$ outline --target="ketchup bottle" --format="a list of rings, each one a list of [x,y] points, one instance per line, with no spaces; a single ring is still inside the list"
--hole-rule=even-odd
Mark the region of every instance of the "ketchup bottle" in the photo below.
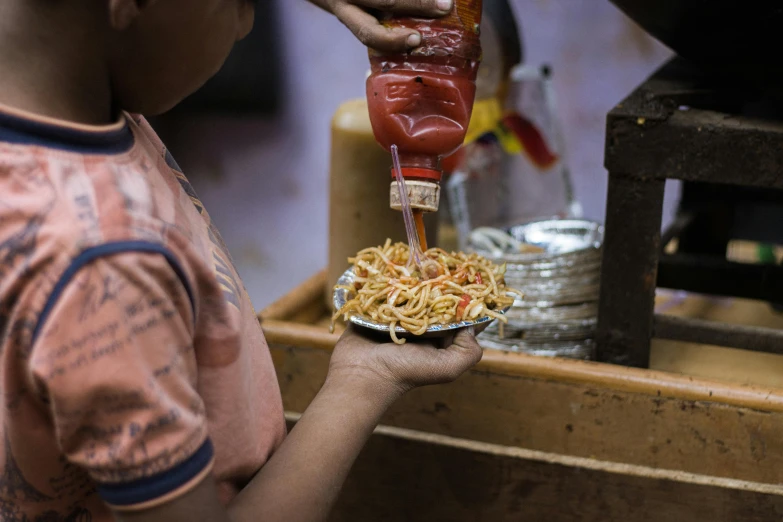
[[[437,211],[440,197],[441,159],[457,151],[464,141],[470,120],[476,89],[476,77],[481,57],[480,28],[482,0],[456,0],[454,9],[442,19],[428,19],[389,16],[383,22],[390,27],[401,27],[417,30],[423,39],[420,46],[405,54],[381,54],[370,50],[371,74],[367,80],[366,91],[372,127],[376,140],[388,151],[394,143],[398,147],[403,175],[406,179],[412,207],[418,210],[432,212]],[[400,209],[400,204],[396,184],[392,183],[390,193],[391,208]]]

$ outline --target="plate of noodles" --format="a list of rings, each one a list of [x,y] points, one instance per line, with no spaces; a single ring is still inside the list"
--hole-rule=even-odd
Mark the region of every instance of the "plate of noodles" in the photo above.
[[[353,265],[340,278],[334,288],[333,300],[335,309],[332,322],[341,317],[357,326],[389,334],[394,343],[401,344],[409,337],[442,337],[459,329],[495,321],[506,322],[505,313],[522,293],[506,287],[504,279],[506,265],[497,265],[476,253],[449,253],[435,247],[424,252],[430,277],[424,279],[416,268],[408,266],[409,250],[407,244],[388,241],[382,246],[364,249],[348,261]]]

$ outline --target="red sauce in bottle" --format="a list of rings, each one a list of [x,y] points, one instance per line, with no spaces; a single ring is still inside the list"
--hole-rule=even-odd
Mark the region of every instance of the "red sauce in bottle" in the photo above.
[[[393,143],[398,146],[404,177],[439,182],[441,175],[440,159],[458,150],[464,140],[470,120],[476,90],[475,81],[481,56],[479,33],[482,6],[480,0],[456,0],[456,6],[448,16],[437,20],[397,17],[386,18],[386,25],[414,29],[422,35],[422,45],[408,53],[384,55],[370,51],[371,74],[366,83],[370,117],[376,140],[388,151]]]

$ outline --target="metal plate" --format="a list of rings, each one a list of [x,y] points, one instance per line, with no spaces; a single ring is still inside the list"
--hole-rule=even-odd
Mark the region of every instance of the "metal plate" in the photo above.
[[[554,219],[529,223],[513,227],[506,232],[520,242],[542,248],[545,252],[535,253],[507,253],[497,256],[485,250],[473,248],[477,252],[496,263],[506,263],[509,271],[549,270],[572,267],[584,264],[599,264],[604,231],[600,224],[592,221],[572,219]]]
[[[544,252],[539,253],[515,254],[505,254],[501,256],[492,256],[487,252],[479,250],[479,253],[490,259],[497,260],[510,264],[529,265],[545,267],[555,267],[588,259],[594,258],[599,255],[603,239],[603,227],[595,222],[584,220],[546,220],[513,227],[507,232],[520,242],[543,248]]]
[[[539,344],[525,343],[524,341],[516,340],[502,340],[484,331],[478,338],[479,343],[483,348],[541,356],[569,358],[576,359],[590,360],[594,358],[595,350],[595,342],[591,339],[575,342],[558,342]]]
[[[535,308],[541,309],[553,307],[557,307],[577,305],[599,300],[597,290],[593,292],[578,294],[573,294],[553,296],[526,296],[525,300],[518,300],[513,304],[514,309]]]
[[[508,322],[504,327],[504,340],[498,337],[499,325],[492,325],[479,338],[482,346],[500,350],[522,352],[535,355],[590,359],[594,357],[595,349],[593,338],[595,334],[604,229],[596,222],[574,219],[549,219],[512,227],[507,232],[520,242],[540,247],[545,251],[539,253],[492,256],[482,250],[477,251],[495,263],[506,263],[506,284],[525,293],[524,300],[517,299],[506,315]]]
[[[440,325],[430,325],[423,335],[417,336],[399,326],[395,328],[396,335],[401,338],[428,338],[443,337],[452,334],[461,329],[494,321],[494,319],[489,317],[485,317],[472,321],[463,321]],[[364,328],[383,333],[389,333],[390,329],[388,324],[381,324],[365,316],[359,315],[349,315],[349,321],[359,327]],[[335,289],[333,296],[333,304],[336,310],[341,309],[351,297],[349,291],[345,289]],[[352,286],[355,280],[355,275],[352,269],[348,268],[338,280],[336,285],[348,286]],[[496,313],[504,314],[509,310],[510,306],[503,309],[495,310]]]
[[[503,336],[500,335],[500,325],[494,323],[485,330],[484,334],[495,341],[510,345],[522,344],[529,348],[534,346],[547,345],[554,343],[559,345],[564,343],[575,344],[580,344],[595,337],[597,321],[595,317],[591,319],[558,324],[526,325],[513,324],[503,325]]]
[[[503,325],[503,339],[510,340],[522,340],[528,343],[544,343],[554,341],[567,341],[582,340],[594,337],[597,323],[597,319],[593,317],[588,319],[567,321],[555,324],[512,324]],[[500,324],[493,324],[485,330],[489,334],[500,336]]]
[[[599,276],[597,274],[589,276],[537,279],[529,279],[506,276],[505,280],[508,287],[519,289],[527,295],[557,295],[565,293],[573,293],[586,291],[592,288],[597,288],[599,284]]]
[[[594,251],[600,249],[603,239],[603,227],[597,223],[585,220],[549,220],[535,222],[511,228],[510,234],[518,240],[524,243],[544,248],[546,252],[542,254],[533,254],[540,258],[586,251]]]
[[[508,271],[521,272],[538,271],[561,270],[569,271],[578,267],[587,266],[592,267],[601,263],[601,251],[599,250],[593,252],[568,254],[558,257],[542,259],[526,262],[519,262],[509,256],[493,258],[489,257],[493,262],[498,263],[506,262]]]
[[[514,307],[505,314],[511,326],[524,328],[532,325],[541,324],[548,324],[557,323],[565,321],[590,319],[597,317],[597,302],[589,302],[573,305],[539,308],[535,307],[531,308],[527,308]]]
[[[541,265],[537,266],[529,265],[519,265],[507,264],[506,280],[510,277],[521,279],[533,280],[555,278],[565,278],[594,275],[600,273],[600,266],[601,258],[599,254],[595,260],[568,265],[554,266]]]

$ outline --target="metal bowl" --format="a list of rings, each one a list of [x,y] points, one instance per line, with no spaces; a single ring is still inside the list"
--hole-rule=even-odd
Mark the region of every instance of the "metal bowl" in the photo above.
[[[586,263],[596,263],[600,258],[603,239],[603,227],[599,224],[591,221],[571,219],[567,220],[556,219],[534,222],[513,227],[507,232],[518,241],[541,248],[544,252],[532,253],[505,253],[499,256],[480,249],[476,251],[496,263],[506,263],[509,271],[542,270],[549,270],[564,267],[570,267]]]
[[[568,254],[583,253],[593,253],[600,250],[603,239],[603,227],[597,223],[585,220],[548,220],[530,223],[512,228],[509,232],[514,238],[521,242],[543,248],[546,252],[539,254],[521,254],[526,259],[545,259]]]
[[[395,328],[396,335],[401,338],[431,338],[444,337],[464,328],[480,325],[494,321],[491,317],[485,317],[472,321],[463,321],[440,325],[430,325],[424,334],[419,337],[399,326]],[[354,314],[349,316],[349,321],[356,326],[377,332],[389,334],[390,330],[390,325],[377,322],[368,317]],[[349,290],[339,288],[334,291],[333,298],[333,304],[336,310],[340,310],[351,297]],[[346,286],[352,286],[355,280],[355,274],[349,267],[337,281],[337,285]],[[504,314],[511,308],[510,306],[503,309],[495,310],[496,313]]]

